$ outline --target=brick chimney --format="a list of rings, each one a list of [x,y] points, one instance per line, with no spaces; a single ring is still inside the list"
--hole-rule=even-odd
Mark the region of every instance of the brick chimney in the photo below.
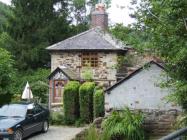
[[[96,5],[95,11],[92,12],[91,17],[91,28],[98,27],[98,26],[105,30],[108,28],[108,15],[105,10],[105,5],[101,3],[100,3]]]

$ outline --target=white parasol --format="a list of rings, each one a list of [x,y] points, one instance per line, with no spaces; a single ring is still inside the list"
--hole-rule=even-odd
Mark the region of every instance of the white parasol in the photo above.
[[[33,95],[30,87],[28,81],[27,83],[24,90],[22,95],[22,99],[28,99],[29,100],[33,98]]]

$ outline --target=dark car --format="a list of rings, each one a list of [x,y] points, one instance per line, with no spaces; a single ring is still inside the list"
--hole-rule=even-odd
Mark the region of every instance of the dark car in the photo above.
[[[43,132],[47,132],[49,127],[48,118],[49,120],[49,110],[43,107],[36,103],[15,103],[13,104],[5,105],[0,108],[0,140],[21,140],[26,137],[36,132],[42,131]]]

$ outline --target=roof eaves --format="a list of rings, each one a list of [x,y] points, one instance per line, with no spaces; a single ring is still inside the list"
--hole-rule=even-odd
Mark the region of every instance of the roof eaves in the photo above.
[[[51,78],[55,73],[60,71],[61,72],[70,80],[79,80],[81,79],[75,76],[77,78],[72,77],[69,75],[62,69],[58,67],[46,78],[50,80]],[[70,70],[73,74],[74,72],[73,71],[69,69],[69,72]],[[75,75],[76,75],[76,74],[75,73]]]
[[[57,72],[61,70],[60,69],[58,66],[54,71],[50,73],[50,75],[46,78],[50,80],[53,75]]]
[[[63,73],[69,80],[73,80],[70,76],[65,73],[61,68],[57,67],[48,77],[49,81],[53,75],[57,72],[59,71]]]
[[[125,48],[123,49],[53,49],[49,51],[52,52],[73,52],[71,51],[81,52],[86,51],[84,52],[89,51],[97,52],[95,51],[100,52],[98,51],[103,52],[126,52],[129,50]]]

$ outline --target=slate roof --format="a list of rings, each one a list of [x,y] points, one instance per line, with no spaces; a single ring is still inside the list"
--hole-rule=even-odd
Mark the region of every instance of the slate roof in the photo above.
[[[48,47],[47,46],[47,50],[52,51],[69,51],[76,50],[81,51],[85,50],[92,51],[96,51],[100,50],[105,51],[125,51],[128,49],[125,49],[124,45],[118,40],[114,39],[110,34],[103,31],[98,27],[96,27],[72,37]]]
[[[63,67],[57,67],[48,77],[49,81],[57,72],[61,72],[70,80],[79,80],[80,78],[79,79],[79,74],[78,74],[70,69],[71,68]]]
[[[150,66],[151,64],[155,64],[162,69],[165,70],[164,66],[152,60],[153,61],[151,61],[147,63],[143,66],[135,70],[135,71],[128,75],[124,78],[112,86],[105,90],[105,93],[108,92],[110,93],[111,90],[115,88],[119,85],[123,83],[125,81],[129,79],[135,75],[140,72],[145,68]]]

